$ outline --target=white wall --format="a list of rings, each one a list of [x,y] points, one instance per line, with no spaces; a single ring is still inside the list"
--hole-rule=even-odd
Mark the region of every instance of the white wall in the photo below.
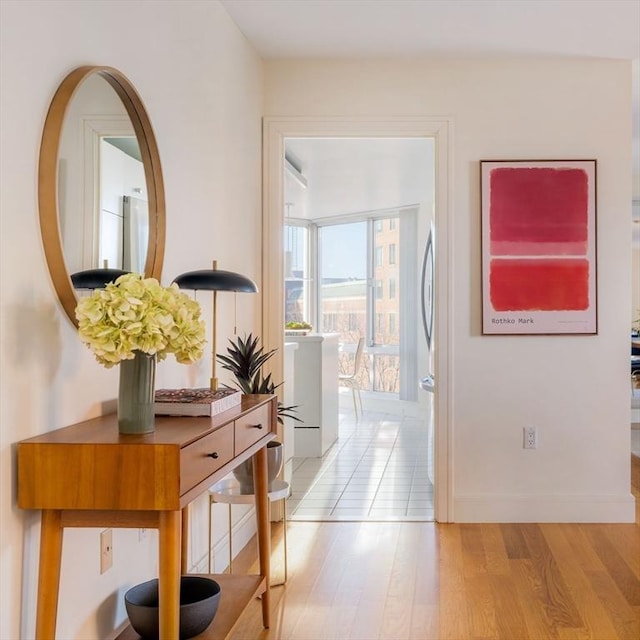
[[[40,238],[37,209],[37,165],[42,128],[50,100],[63,77],[75,67],[90,64],[115,66],[130,79],[146,105],[157,139],[164,172],[167,207],[167,241],[163,280],[165,284],[181,272],[209,266],[215,257],[222,268],[240,271],[260,282],[261,231],[260,224],[262,64],[217,1],[61,1],[1,2],[1,116],[0,349],[0,533],[0,639],[33,637],[40,515],[16,508],[15,442],[98,414],[116,398],[118,371],[101,368],[81,343],[59,304],[48,274]],[[114,568],[99,576],[99,530],[71,530],[65,536],[58,632],[59,638],[106,638],[124,618],[121,595],[127,586],[156,575],[156,533],[138,542],[138,531],[114,530]],[[165,361],[159,367],[159,385],[207,384],[211,366],[208,360],[192,368]],[[191,563],[204,565],[206,534],[206,505],[201,501],[194,510]],[[238,332],[259,330],[260,296],[238,296]],[[232,333],[233,296],[219,296],[219,340]],[[226,533],[226,508],[221,508],[216,540]],[[204,310],[210,315],[210,305],[203,294]]]
[[[623,61],[552,59],[417,60],[284,60],[265,63],[265,116],[335,116],[450,116],[453,120],[452,208],[448,214],[452,245],[450,279],[453,284],[452,314],[449,320],[452,344],[451,370],[452,409],[451,418],[453,519],[459,521],[580,521],[634,520],[634,504],[630,494],[628,340],[630,274],[631,132],[630,64]],[[479,159],[597,158],[598,162],[598,235],[599,335],[593,336],[482,337],[480,319],[480,258]],[[534,451],[522,450],[522,427],[532,424],[538,428],[540,446]]]

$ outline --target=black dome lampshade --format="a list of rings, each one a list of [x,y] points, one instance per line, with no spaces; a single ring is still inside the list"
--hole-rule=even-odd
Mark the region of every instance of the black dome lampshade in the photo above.
[[[214,269],[207,269],[187,272],[176,277],[174,281],[181,289],[223,291],[228,291],[254,293],[258,291],[257,285],[249,278],[241,274],[229,271]]]
[[[213,292],[212,331],[212,374],[209,387],[214,391],[219,387],[216,375],[216,337],[217,291],[224,291],[254,293],[258,292],[258,287],[251,279],[239,273],[217,269],[217,261],[213,261],[213,268],[187,272],[176,277],[173,282],[181,289],[196,290],[207,290]]]
[[[82,290],[92,290],[105,288],[108,283],[113,282],[120,276],[131,273],[125,270],[106,268],[98,268],[80,271],[69,275],[75,289]]]

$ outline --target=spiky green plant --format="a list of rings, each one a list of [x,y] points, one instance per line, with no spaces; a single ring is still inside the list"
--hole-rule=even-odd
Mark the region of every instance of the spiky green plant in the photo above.
[[[283,383],[275,384],[270,373],[264,376],[262,372],[263,365],[276,353],[277,349],[266,351],[259,345],[259,338],[254,336],[250,333],[245,339],[238,337],[234,340],[229,338],[227,350],[227,355],[217,354],[216,357],[222,368],[231,372],[235,379],[237,388],[246,394],[274,394]],[[287,406],[278,401],[277,413],[279,422],[283,424],[283,418],[287,417],[297,421],[301,420],[294,415],[297,405]]]

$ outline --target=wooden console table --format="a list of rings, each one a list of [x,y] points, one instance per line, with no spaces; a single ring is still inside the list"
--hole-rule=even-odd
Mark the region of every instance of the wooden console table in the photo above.
[[[145,435],[119,435],[116,415],[104,416],[54,431],[18,443],[18,507],[43,510],[39,567],[36,636],[38,640],[55,638],[63,533],[64,527],[158,528],[159,534],[160,640],[178,639],[180,574],[187,572],[186,541],[186,506],[241,462],[253,456],[260,571],[259,575],[212,575],[222,586],[220,608],[210,627],[199,637],[218,640],[228,637],[245,607],[257,594],[262,594],[263,625],[269,627],[270,534],[269,530],[266,444],[275,437],[277,425],[277,398],[269,395],[244,396],[240,406],[213,417],[156,417],[155,433]],[[128,628],[120,638],[137,638],[137,634]]]

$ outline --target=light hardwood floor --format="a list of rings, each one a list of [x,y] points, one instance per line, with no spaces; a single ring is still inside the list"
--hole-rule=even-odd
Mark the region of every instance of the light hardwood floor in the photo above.
[[[288,532],[289,579],[286,586],[272,588],[272,628],[263,630],[259,601],[243,614],[232,640],[429,640],[475,640],[612,639],[639,640],[640,636],[640,509],[636,508],[636,524],[480,524],[476,525],[419,523],[290,522]],[[282,525],[274,525],[273,571],[282,573]],[[249,544],[234,564],[234,571],[251,570],[255,556],[254,545]],[[640,461],[634,457],[632,468],[633,493],[640,499]]]

